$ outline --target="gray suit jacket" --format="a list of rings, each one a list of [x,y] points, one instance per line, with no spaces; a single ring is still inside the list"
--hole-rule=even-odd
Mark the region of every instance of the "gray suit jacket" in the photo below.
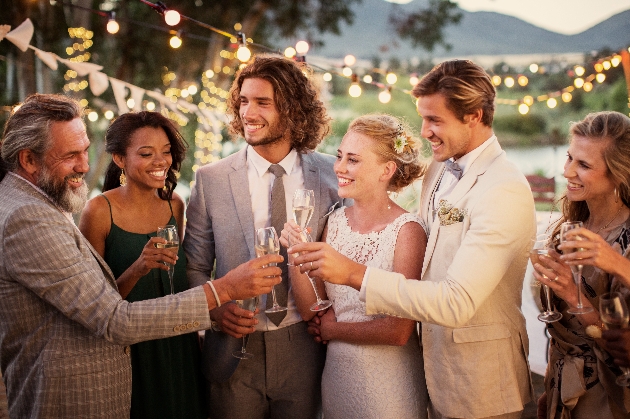
[[[70,220],[28,182],[9,174],[0,183],[0,308],[0,364],[8,395],[9,415],[13,418],[129,418],[131,396],[131,369],[128,345],[141,341],[167,337],[211,327],[205,292],[199,288],[159,299],[130,303],[121,299],[111,271]]]
[[[187,223],[185,240],[183,245],[188,259],[187,268],[188,278],[191,286],[205,283],[210,277],[216,262],[215,278],[219,278],[239,265],[256,257],[254,250],[254,221],[247,174],[246,147],[244,149],[215,163],[200,168],[196,173],[196,180],[187,211]],[[317,241],[321,237],[328,215],[342,203],[337,194],[337,179],[332,168],[335,157],[314,152],[301,155],[305,188],[314,190],[316,206],[310,224]],[[238,365],[239,360],[230,354],[240,348],[241,341],[221,332],[207,331],[204,341],[203,358],[202,362],[204,374],[209,381],[225,381],[232,375]]]

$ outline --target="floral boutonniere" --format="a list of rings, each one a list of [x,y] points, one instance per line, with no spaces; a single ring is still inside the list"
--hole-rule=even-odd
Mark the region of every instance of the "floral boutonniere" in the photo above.
[[[462,210],[463,209],[456,208],[447,201],[443,199],[439,201],[438,216],[440,220],[440,225],[444,226],[462,222],[467,212],[466,208]]]

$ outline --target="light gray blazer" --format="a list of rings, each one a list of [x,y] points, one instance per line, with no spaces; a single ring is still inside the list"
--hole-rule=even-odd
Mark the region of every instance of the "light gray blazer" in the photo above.
[[[254,250],[254,221],[247,174],[246,147],[238,152],[215,163],[201,167],[196,173],[196,179],[187,211],[186,233],[183,245],[187,256],[187,272],[190,285],[195,286],[205,283],[210,277],[216,261],[215,277],[219,278],[239,265],[256,257]],[[315,152],[310,152],[301,156],[305,187],[314,191],[316,205],[313,216],[309,225],[315,233],[316,241],[320,239],[329,214],[343,203],[337,195],[337,179],[333,169],[335,157]],[[208,331],[205,336],[202,362],[204,374],[209,381],[225,381],[231,376],[238,365],[239,360],[230,354],[240,348],[241,341],[221,332]]]
[[[204,290],[199,288],[159,299],[128,303],[120,298],[112,272],[71,221],[27,181],[8,175],[0,183],[0,364],[8,395],[9,417],[17,418],[129,418],[131,396],[131,369],[128,345],[141,341],[162,338],[209,328],[210,319]]]
[[[422,186],[420,216],[430,228],[421,281],[408,281],[401,275],[371,268],[366,285],[366,314],[384,313],[421,321],[426,380],[432,405],[445,417],[472,418],[496,416],[521,410],[532,397],[531,380],[527,358],[528,342],[525,320],[520,310],[523,281],[531,240],[536,230],[534,203],[528,183],[518,169],[508,161],[498,142],[493,142],[481,153],[446,199],[455,208],[465,210],[466,214],[460,222],[442,225],[439,218],[431,216],[433,196],[445,167],[444,163],[432,162],[428,170]]]

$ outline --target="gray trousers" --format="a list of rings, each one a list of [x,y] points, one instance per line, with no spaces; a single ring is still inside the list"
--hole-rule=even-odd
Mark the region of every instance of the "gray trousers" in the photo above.
[[[253,358],[240,361],[236,371],[227,382],[219,383],[212,382],[208,383],[210,393],[208,410],[212,419],[321,419],[321,377],[325,360],[325,346],[314,341],[312,336],[306,332],[307,322],[301,322],[278,330],[267,332],[255,332],[248,337],[247,351],[254,354]]]

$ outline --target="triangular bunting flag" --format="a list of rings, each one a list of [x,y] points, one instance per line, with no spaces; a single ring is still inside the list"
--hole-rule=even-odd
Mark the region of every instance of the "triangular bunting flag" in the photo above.
[[[18,48],[24,52],[27,51],[29,45],[33,35],[34,31],[34,27],[30,19],[27,18],[25,21],[12,31],[6,34],[5,38],[17,46]]]
[[[29,47],[34,50],[37,57],[48,66],[51,70],[58,70],[58,65],[57,58],[56,54],[50,52],[46,52],[32,46]]]
[[[129,109],[126,103],[126,88],[125,83],[117,79],[113,78],[109,78],[112,89],[113,90],[116,102],[119,109],[119,114],[129,113]]]
[[[89,83],[90,89],[95,96],[99,96],[106,91],[109,85],[109,80],[107,75],[103,73],[98,71],[94,71],[89,74]]]

